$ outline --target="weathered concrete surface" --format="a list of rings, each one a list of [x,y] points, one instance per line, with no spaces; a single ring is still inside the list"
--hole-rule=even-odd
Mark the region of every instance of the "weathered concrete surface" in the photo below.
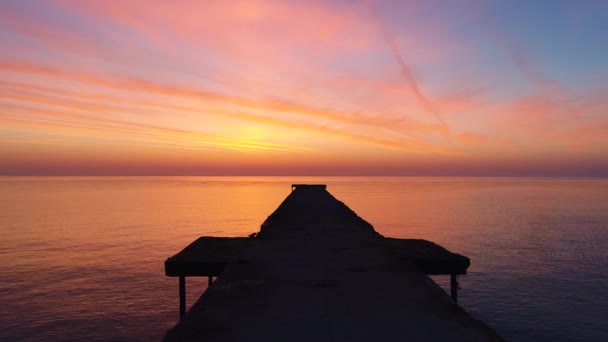
[[[470,259],[457,253],[453,253],[434,243],[426,240],[414,239],[406,239],[384,238],[381,243],[388,249],[392,256],[403,262],[413,262],[419,270],[427,274],[436,275],[458,275],[465,274],[470,264]]]
[[[235,237],[231,238],[221,237],[200,237],[185,248],[176,255],[166,260],[165,265],[166,275],[175,277],[180,276],[217,276],[222,272],[226,265],[236,261],[238,257],[250,244],[253,240],[249,238]]]
[[[482,322],[475,319],[463,311],[434,283],[411,262],[404,261],[386,246],[385,238],[375,232],[372,227],[321,187],[298,186],[266,221],[256,239],[256,243],[245,249],[235,262],[229,264],[215,283],[190,310],[184,319],[165,335],[165,341],[313,341],[456,340],[461,341],[500,340],[499,336]]]
[[[250,247],[263,240],[241,237],[212,237],[202,236],[175,255],[165,260],[165,272],[167,276],[176,277],[183,276],[187,277],[196,276],[219,276],[225,267],[234,262]],[[419,270],[427,274],[438,275],[465,274],[470,264],[470,260],[466,257],[449,251],[433,242],[417,239],[404,239],[384,238],[374,242],[382,245],[396,258],[405,263],[414,263]]]

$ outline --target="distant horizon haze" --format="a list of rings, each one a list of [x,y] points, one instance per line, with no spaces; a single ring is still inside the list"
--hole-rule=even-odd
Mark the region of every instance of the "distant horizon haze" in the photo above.
[[[397,173],[379,173],[372,171],[331,172],[315,171],[300,173],[288,171],[283,172],[257,171],[252,172],[230,171],[193,171],[189,172],[186,170],[173,172],[145,171],[129,170],[131,171],[97,170],[74,171],[64,170],[45,173],[38,169],[33,172],[1,172],[0,177],[174,177],[292,177],[296,178],[301,177],[370,177],[377,178],[406,177],[423,178],[427,177],[436,178],[490,178],[494,177],[500,178],[608,178],[608,171],[596,170],[592,172],[575,170],[553,170],[549,172],[540,171],[536,172],[503,171],[487,172],[479,170],[467,173],[454,172],[450,173],[439,170],[435,172],[419,172],[413,171]]]
[[[199,163],[165,165],[162,157],[158,162],[148,163],[116,163],[90,160],[83,162],[65,160],[61,161],[45,161],[21,163],[4,163],[0,160],[0,176],[287,176],[318,176],[341,177],[357,176],[374,177],[397,177],[402,176],[425,177],[568,177],[608,177],[608,162],[589,162],[572,164],[555,161],[540,161],[522,165],[507,162],[469,163],[462,161],[443,162],[439,161],[430,162],[382,164],[374,163],[365,164],[354,161],[350,163],[333,164],[329,161],[325,164],[309,161],[300,162],[290,161],[265,164],[243,163],[234,162],[226,165]]]

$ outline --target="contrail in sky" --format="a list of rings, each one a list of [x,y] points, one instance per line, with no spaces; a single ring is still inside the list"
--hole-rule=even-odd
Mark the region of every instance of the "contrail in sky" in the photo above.
[[[412,70],[405,61],[398,48],[391,36],[378,15],[373,8],[373,4],[369,3],[373,19],[380,30],[384,39],[397,63],[398,63],[402,74],[407,84],[414,93],[417,99],[429,113],[431,113],[439,123],[447,128],[447,126],[440,113],[423,93],[420,88]]]
[[[523,46],[516,44],[516,42],[510,39],[505,33],[493,28],[488,24],[484,31],[489,33],[490,36],[498,46],[502,48],[522,75],[530,82],[543,89],[554,89],[560,86],[558,82],[547,75],[535,64],[530,55]]]

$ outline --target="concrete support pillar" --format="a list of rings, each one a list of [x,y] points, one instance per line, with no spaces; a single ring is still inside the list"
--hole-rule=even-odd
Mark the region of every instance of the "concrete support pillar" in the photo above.
[[[451,296],[455,303],[456,301],[457,303],[457,296],[458,286],[457,275],[455,274],[451,274],[450,277],[450,284]]]
[[[180,276],[179,279],[179,295],[180,315],[180,320],[185,316],[186,310],[186,283],[185,276]]]

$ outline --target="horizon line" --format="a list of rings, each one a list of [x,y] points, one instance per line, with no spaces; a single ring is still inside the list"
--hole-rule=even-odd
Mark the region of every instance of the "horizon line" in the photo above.
[[[298,174],[290,175],[256,174],[243,174],[239,175],[231,174],[0,174],[0,177],[5,178],[20,177],[24,178],[29,177],[92,177],[148,177],[274,177],[278,178],[301,177],[306,177],[317,178],[321,177],[336,178],[421,178],[608,178],[608,175],[528,175],[524,174],[516,175],[493,175],[489,174],[475,175],[464,175],[446,174],[442,175],[432,174],[424,175],[420,174],[416,175],[348,175],[314,175]]]

